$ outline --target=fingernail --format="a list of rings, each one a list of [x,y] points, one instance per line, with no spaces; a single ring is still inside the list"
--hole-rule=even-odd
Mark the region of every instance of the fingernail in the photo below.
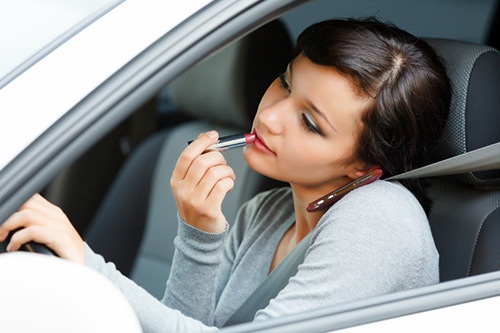
[[[212,139],[218,138],[217,137],[218,135],[216,131],[211,131],[207,132],[208,137]]]

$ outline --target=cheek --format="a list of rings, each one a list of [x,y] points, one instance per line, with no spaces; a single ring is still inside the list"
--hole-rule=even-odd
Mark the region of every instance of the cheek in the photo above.
[[[333,143],[322,140],[315,140],[304,138],[299,136],[286,143],[286,148],[283,152],[282,158],[280,162],[291,170],[305,174],[313,175],[317,173],[323,174],[328,173],[335,169],[344,167],[346,162],[351,158],[353,153],[351,140],[337,140]]]
[[[328,145],[315,144],[298,136],[286,142],[286,146],[280,157],[280,161],[283,166],[288,169],[303,173],[313,173],[324,169],[332,165],[332,155],[328,153]]]

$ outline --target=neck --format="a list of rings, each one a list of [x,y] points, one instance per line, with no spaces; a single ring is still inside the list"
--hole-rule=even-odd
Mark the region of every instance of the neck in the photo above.
[[[309,212],[305,209],[311,202],[338,188],[339,188],[352,181],[351,179],[346,176],[345,177],[341,177],[319,186],[304,186],[294,183],[290,183],[293,195],[294,210],[296,221],[294,228],[294,238],[297,244],[310,232],[315,228],[321,218],[327,210],[329,208],[316,212]]]
[[[327,210],[310,213],[305,209],[311,201],[315,200],[333,189],[330,189],[322,191],[313,191],[291,185],[293,195],[294,209],[296,221],[294,228],[294,238],[297,244],[310,232],[314,229],[325,212]]]

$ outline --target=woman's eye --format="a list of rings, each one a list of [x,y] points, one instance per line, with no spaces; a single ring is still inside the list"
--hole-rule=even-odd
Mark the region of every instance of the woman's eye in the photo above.
[[[322,136],[324,135],[323,133],[319,128],[314,122],[314,121],[310,119],[308,115],[305,113],[301,113],[301,116],[304,127],[309,131],[313,133],[318,134]]]
[[[286,80],[285,75],[285,73],[284,73],[279,76],[280,84],[280,86],[284,89],[289,92],[291,92],[290,86],[289,85]]]

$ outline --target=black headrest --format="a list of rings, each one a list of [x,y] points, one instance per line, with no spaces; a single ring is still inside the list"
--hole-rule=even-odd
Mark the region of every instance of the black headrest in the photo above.
[[[245,129],[249,129],[261,98],[271,82],[283,72],[292,55],[292,44],[287,31],[281,21],[273,21],[256,30],[207,59],[193,67],[174,80],[168,89],[171,100],[183,111],[195,117],[209,119],[216,122]]]
[[[496,50],[487,46],[451,40],[439,39],[427,39],[444,61],[453,86],[453,93],[449,118],[446,124],[443,142],[438,146],[436,161],[474,150],[500,141],[500,53]],[[495,170],[464,174],[448,177],[454,180],[480,187],[496,186],[500,185],[500,170]]]

